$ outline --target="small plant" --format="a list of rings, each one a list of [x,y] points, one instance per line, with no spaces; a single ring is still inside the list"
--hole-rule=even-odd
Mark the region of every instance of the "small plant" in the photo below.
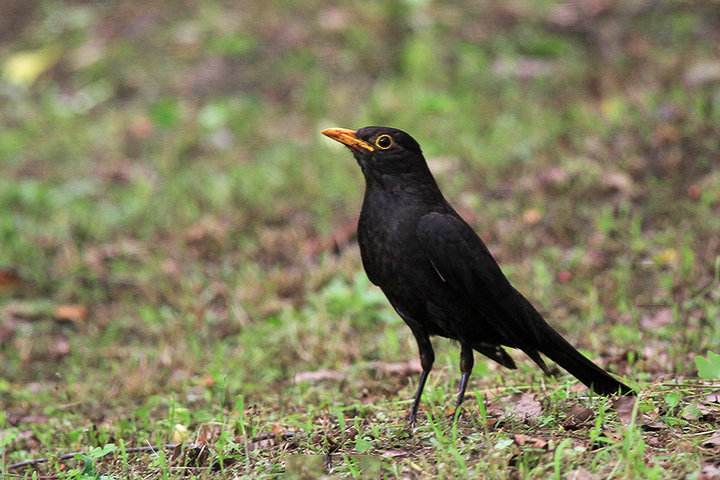
[[[706,357],[698,356],[695,358],[696,366],[698,370],[698,374],[700,378],[708,380],[715,380],[720,379],[720,354],[711,351],[708,352]]]
[[[97,462],[106,456],[116,451],[116,444],[107,444],[102,447],[96,447],[85,453],[79,453],[74,459],[84,462],[82,468],[70,470],[65,478],[76,480],[109,480],[114,479],[114,477],[98,473],[97,468]]]

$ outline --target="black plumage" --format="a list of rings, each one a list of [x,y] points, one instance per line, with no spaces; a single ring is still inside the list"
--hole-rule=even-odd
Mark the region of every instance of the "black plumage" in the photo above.
[[[517,368],[502,346],[521,349],[548,374],[548,370],[539,353],[545,354],[599,394],[632,393],[631,389],[614,378],[581,354],[548,324],[527,299],[510,284],[484,243],[444,198],[428,167],[418,143],[409,135],[401,130],[385,127],[366,127],[355,131],[344,129],[326,129],[323,133],[349,147],[362,170],[367,183],[358,228],[358,240],[364,267],[370,280],[381,288],[398,314],[409,326],[417,341],[423,370],[410,416],[410,422],[414,423],[423,388],[434,361],[434,354],[430,339],[434,335],[457,340],[461,347],[461,378],[456,406],[461,405],[469,376],[473,367],[473,350],[477,351],[508,368]]]

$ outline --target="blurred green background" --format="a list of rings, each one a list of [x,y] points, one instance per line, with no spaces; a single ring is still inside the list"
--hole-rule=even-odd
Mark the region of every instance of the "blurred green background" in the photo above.
[[[0,442],[2,466],[23,459],[105,445],[136,445],[205,440],[224,467],[252,475],[282,471],[287,452],[328,454],[404,452],[388,471],[398,475],[419,475],[412,465],[436,475],[542,475],[554,467],[554,453],[522,452],[528,459],[509,465],[510,448],[483,455],[512,433],[529,428],[522,421],[500,429],[480,429],[476,404],[450,447],[441,439],[449,424],[423,430],[411,440],[397,436],[415,384],[415,345],[410,333],[363,274],[353,234],[364,182],[350,153],[319,135],[320,128],[388,125],[404,129],[418,139],[445,193],[484,238],[511,279],[559,329],[601,363],[650,391],[667,380],[697,377],[694,355],[720,349],[718,270],[720,248],[720,7],[716,2],[661,2],[612,0],[477,2],[422,1],[307,2],[265,1],[68,2],[4,0],[0,20]],[[610,449],[559,458],[563,471],[580,466],[600,475],[659,473],[660,467],[682,474],[698,471],[705,456],[696,439],[674,446],[678,456]],[[577,400],[572,379],[550,380],[551,396],[531,365],[509,374],[480,359],[470,389],[517,385],[553,399],[542,435],[555,436],[564,407]],[[427,408],[441,416],[454,387],[458,351],[446,341],[438,341],[438,363],[426,396]],[[103,467],[112,473],[177,472],[178,459],[133,462],[116,455]],[[649,408],[670,428],[703,431],[702,416],[689,420],[667,406],[659,389]],[[267,431],[276,435],[269,445],[250,449]],[[352,463],[338,462],[333,471],[353,475]],[[499,394],[498,406],[513,404]]]

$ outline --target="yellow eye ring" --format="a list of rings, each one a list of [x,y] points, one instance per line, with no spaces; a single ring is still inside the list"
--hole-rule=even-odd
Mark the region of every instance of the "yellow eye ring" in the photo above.
[[[378,136],[376,140],[375,141],[375,146],[382,150],[386,150],[392,147],[393,143],[393,140],[391,136],[387,134],[383,134],[379,136]]]

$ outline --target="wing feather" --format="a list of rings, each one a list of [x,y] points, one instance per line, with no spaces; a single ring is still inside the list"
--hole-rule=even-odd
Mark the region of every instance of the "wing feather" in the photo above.
[[[511,285],[490,252],[474,231],[461,219],[455,215],[433,212],[423,216],[419,222],[416,233],[426,255],[439,277],[459,294],[459,297],[472,306],[475,311],[484,314],[485,320],[491,322],[491,326],[504,337],[509,346],[527,347],[532,348],[536,342],[533,322],[527,320],[534,315],[524,309],[534,309]]]

